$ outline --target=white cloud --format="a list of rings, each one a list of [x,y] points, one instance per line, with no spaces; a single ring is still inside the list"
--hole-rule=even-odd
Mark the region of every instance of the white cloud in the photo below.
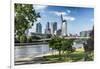
[[[62,17],[66,20],[73,21],[75,20],[75,17],[69,16],[64,16]]]
[[[68,15],[66,14],[68,13],[64,12],[53,11],[49,13],[51,13],[56,14],[54,15],[60,16],[61,14],[64,15]]]
[[[70,14],[71,12],[71,10],[67,9],[67,13]]]
[[[37,22],[40,22],[41,20],[41,18],[37,18]]]
[[[66,11],[68,12],[63,12],[53,11],[49,12],[52,13],[58,16],[61,16],[61,13],[63,15],[63,19],[71,21],[74,21],[75,19],[76,18],[68,15],[68,14],[72,12],[69,10]]]
[[[52,13],[58,16],[60,16],[62,14],[64,16],[66,16],[72,12],[68,9],[64,12],[53,11],[49,12]]]
[[[46,8],[47,6],[38,5],[34,5],[32,6],[36,9],[34,10],[42,10]]]

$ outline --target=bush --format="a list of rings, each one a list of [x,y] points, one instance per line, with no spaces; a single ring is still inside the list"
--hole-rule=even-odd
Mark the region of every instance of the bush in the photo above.
[[[20,43],[22,43],[27,42],[27,38],[26,35],[21,35],[20,38]]]

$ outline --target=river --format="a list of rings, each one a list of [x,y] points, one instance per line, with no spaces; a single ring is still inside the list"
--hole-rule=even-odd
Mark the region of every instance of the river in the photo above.
[[[14,49],[15,52],[14,53],[15,61],[25,60],[32,59],[36,57],[39,57],[44,55],[45,54],[52,52],[52,49],[49,48],[48,44],[42,44],[40,45],[35,45],[21,46],[15,46],[15,51]],[[73,47],[78,48],[82,47],[84,45],[82,44],[74,44]]]

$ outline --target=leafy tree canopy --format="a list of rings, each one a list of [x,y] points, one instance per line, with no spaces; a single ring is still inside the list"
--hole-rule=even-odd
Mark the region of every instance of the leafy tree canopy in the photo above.
[[[24,33],[25,35],[25,31],[33,26],[34,22],[36,21],[38,17],[40,17],[39,13],[36,13],[36,12],[32,4],[15,4],[15,6],[13,7],[15,7],[14,11],[15,15],[15,34],[18,35],[19,39],[21,35],[22,36]]]

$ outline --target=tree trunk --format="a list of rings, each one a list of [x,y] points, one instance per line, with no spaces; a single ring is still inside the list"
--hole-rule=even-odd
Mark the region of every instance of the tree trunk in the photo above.
[[[59,60],[61,60],[61,50],[59,50]]]

